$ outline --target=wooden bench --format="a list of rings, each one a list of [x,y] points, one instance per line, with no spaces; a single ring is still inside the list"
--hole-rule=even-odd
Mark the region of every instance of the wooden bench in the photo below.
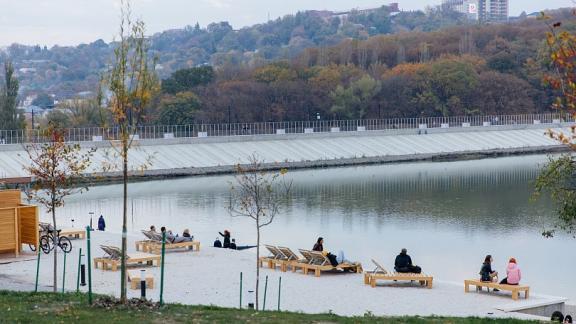
[[[408,273],[389,272],[382,267],[379,263],[372,259],[372,263],[376,266],[375,270],[364,273],[364,283],[371,286],[373,288],[375,288],[378,280],[395,281],[418,281],[423,287],[424,285],[431,290],[433,283],[433,276],[424,274]]]
[[[140,271],[141,270],[128,270],[127,273],[127,279],[130,284],[130,288],[135,290],[140,289],[141,276]],[[154,289],[154,278],[152,274],[148,272],[146,272],[145,276],[146,284],[146,288],[149,289]]]
[[[478,288],[485,287],[489,290],[490,288],[495,289],[503,290],[512,292],[512,300],[519,300],[519,292],[524,292],[525,299],[529,298],[529,286],[511,285],[500,284],[495,282],[486,282],[478,280],[465,280],[464,283],[466,293],[470,291],[469,286],[475,286]]]
[[[61,230],[59,235],[62,236],[72,238],[80,239],[84,239],[86,234],[86,230],[84,229],[66,228]]]
[[[175,243],[171,243],[165,242],[165,250],[181,249],[185,249],[193,251],[200,251],[200,241],[188,241],[186,242]],[[162,250],[162,242],[152,241],[145,245],[147,249],[147,252],[155,254],[160,254]]]
[[[148,246],[151,241],[149,240],[144,240],[142,241],[136,241],[135,243],[135,247],[136,251],[148,252]]]
[[[390,273],[375,273],[366,272],[364,275],[364,283],[369,285],[375,289],[378,280],[395,281],[418,281],[421,285],[425,286],[431,290],[433,283],[433,276],[424,274],[406,273],[396,273],[398,272]]]
[[[128,257],[127,255],[126,264],[127,266],[140,265],[145,264],[153,266],[158,266],[160,262],[161,256],[152,254],[144,253],[131,253]],[[108,270],[117,271],[122,261],[118,258],[101,257],[99,258],[94,258],[94,265],[95,269],[98,269],[100,264],[100,268],[104,270]]]
[[[276,270],[278,266],[282,272],[287,272],[287,266],[291,263],[291,258],[285,255],[278,247],[269,245],[264,246],[269,250],[271,254],[270,256],[260,257],[259,263],[259,267],[263,267],[263,264],[267,264],[268,268]]]

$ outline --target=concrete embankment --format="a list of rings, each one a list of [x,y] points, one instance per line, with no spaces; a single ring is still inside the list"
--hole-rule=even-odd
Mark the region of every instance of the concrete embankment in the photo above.
[[[567,131],[563,125],[522,125],[448,129],[408,130],[304,134],[268,135],[202,138],[189,138],[142,140],[131,150],[129,160],[133,178],[169,177],[218,174],[234,172],[236,165],[247,163],[250,156],[255,154],[262,161],[265,168],[272,169],[287,168],[291,169],[335,167],[355,165],[440,160],[475,159],[522,154],[538,154],[564,151],[566,148],[544,134],[552,126],[558,131]],[[108,142],[85,142],[81,144],[85,149],[97,147],[89,172],[97,178],[111,180],[120,176],[119,172],[110,170],[110,166],[120,165],[113,145]],[[27,175],[22,166],[30,163],[21,145],[1,145],[0,150],[0,177],[22,177]],[[109,167],[104,173],[104,165]]]

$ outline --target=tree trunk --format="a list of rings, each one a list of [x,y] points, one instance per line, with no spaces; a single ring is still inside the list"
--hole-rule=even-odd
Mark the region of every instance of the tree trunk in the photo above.
[[[58,236],[56,220],[55,203],[53,199],[52,201],[52,217],[54,229],[53,237],[54,255],[53,282],[53,292],[57,293],[57,279],[58,275],[57,268],[58,270],[57,263],[57,252],[59,247],[58,246]],[[53,191],[53,195],[55,194]]]
[[[122,241],[121,272],[121,301],[124,305],[126,302],[126,261],[127,239],[127,206],[128,184],[128,143],[127,134],[125,134],[122,139],[123,173],[123,214],[122,237]]]
[[[255,299],[255,308],[257,312],[259,309],[259,289],[260,269],[259,263],[260,253],[260,228],[258,220],[256,223],[257,225],[257,244],[256,249],[257,247],[256,254],[256,278]]]

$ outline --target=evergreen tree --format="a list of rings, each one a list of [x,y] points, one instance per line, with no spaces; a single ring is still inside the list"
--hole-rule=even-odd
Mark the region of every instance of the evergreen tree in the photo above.
[[[19,82],[14,75],[14,69],[12,63],[8,61],[4,62],[5,75],[5,79],[0,90],[0,130],[13,130],[22,129],[24,125],[24,118],[23,114],[18,115],[17,104],[17,98],[19,86]]]

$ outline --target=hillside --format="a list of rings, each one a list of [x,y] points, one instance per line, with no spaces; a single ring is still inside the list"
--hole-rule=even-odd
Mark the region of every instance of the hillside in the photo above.
[[[459,14],[439,8],[413,12],[398,12],[397,7],[383,6],[371,10],[342,12],[320,11],[306,11],[283,17],[270,22],[236,30],[227,22],[212,23],[205,28],[196,25],[155,34],[150,37],[150,53],[158,58],[157,71],[163,79],[179,69],[208,64],[216,66],[235,65],[258,66],[277,59],[291,59],[298,55],[306,48],[318,46],[333,46],[346,39],[366,39],[370,36],[415,30],[430,31],[447,26],[463,24],[465,19]],[[24,97],[29,93],[44,92],[54,94],[59,98],[77,97],[81,92],[94,90],[101,74],[110,60],[115,44],[97,40],[91,43],[70,47],[55,46],[51,48],[14,44],[5,49],[0,61],[9,58],[14,62],[21,85],[21,93]]]

